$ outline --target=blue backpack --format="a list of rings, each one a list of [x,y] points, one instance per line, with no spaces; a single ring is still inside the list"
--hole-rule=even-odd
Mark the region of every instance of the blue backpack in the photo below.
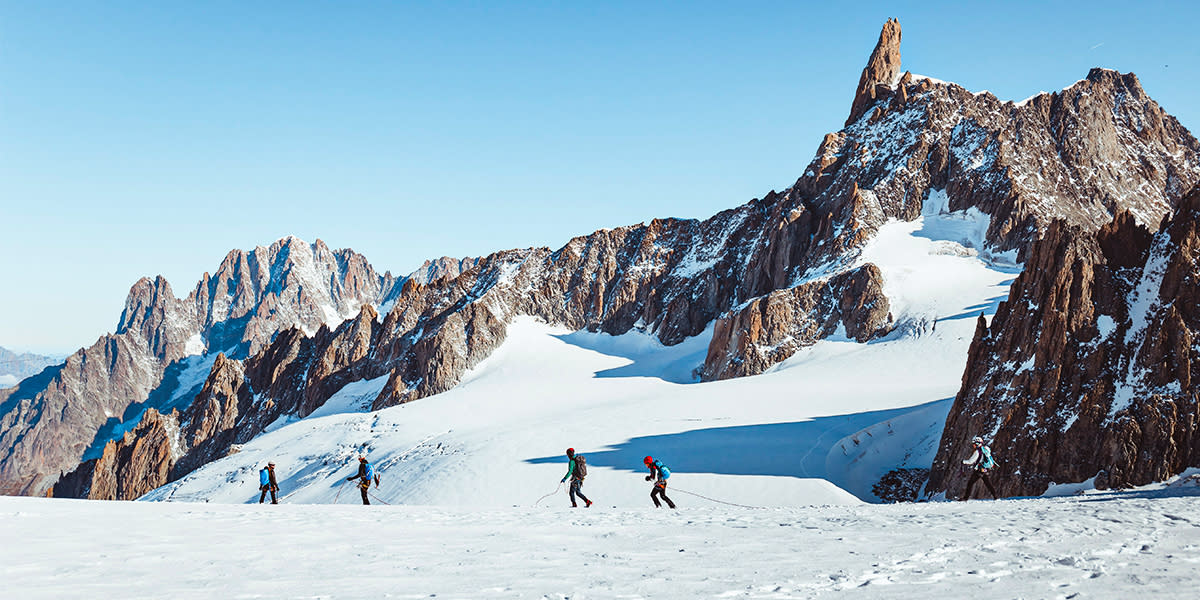
[[[264,486],[269,485],[269,474],[267,468],[263,468],[260,472],[260,486]]]
[[[996,463],[988,446],[985,445],[980,448],[982,458],[980,466],[981,469],[990,469],[996,466]]]
[[[663,465],[661,461],[655,461],[654,464],[658,470],[660,479],[665,480],[669,479],[671,474],[669,468]]]
[[[374,469],[372,464],[367,463],[365,472],[366,478],[368,484],[375,478],[375,474]]]

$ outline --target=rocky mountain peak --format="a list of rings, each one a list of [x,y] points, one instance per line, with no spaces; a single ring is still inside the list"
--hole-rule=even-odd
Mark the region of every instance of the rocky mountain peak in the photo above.
[[[891,18],[885,23],[881,31],[879,39],[861,75],[849,116],[845,124],[847,126],[858,120],[874,102],[884,94],[890,92],[900,76],[901,54],[900,56],[901,28],[897,19]]]
[[[116,335],[133,334],[145,341],[152,355],[160,361],[169,362],[204,351],[198,334],[194,314],[191,305],[176,298],[167,280],[160,275],[152,279],[143,277],[132,286],[116,331]]]

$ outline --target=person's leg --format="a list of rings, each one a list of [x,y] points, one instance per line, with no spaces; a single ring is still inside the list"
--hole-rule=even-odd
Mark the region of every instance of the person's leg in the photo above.
[[[574,480],[573,485],[573,489],[576,495],[586,503],[584,504],[590,505],[591,501],[583,494],[581,490],[583,482],[582,480]]]
[[[364,485],[360,485],[361,494],[362,500],[364,505],[371,505],[368,498],[368,494],[369,486]]]
[[[271,488],[270,493],[272,500],[272,504],[278,504],[278,502],[276,494],[276,490],[275,488]]]
[[[998,499],[998,495],[995,490],[988,477],[986,473],[982,473],[981,477],[987,488],[993,497],[993,499]]]
[[[650,496],[654,504],[657,508],[661,508],[661,504],[657,496],[661,491],[661,490],[658,486],[654,486],[652,490]]]
[[[569,495],[571,502],[571,507],[577,507],[577,502],[576,497],[579,492],[578,486],[580,480],[572,479],[569,486]]]
[[[663,482],[660,493],[661,497],[667,504],[671,509],[675,509],[676,507],[674,503],[667,497],[666,492],[666,482]]]
[[[979,477],[979,471],[973,470],[969,479],[968,482],[965,493],[961,500],[965,501],[970,499],[972,492],[973,488]]]
[[[267,489],[268,488],[264,487],[262,489],[262,493],[260,494],[260,498],[259,502],[260,504],[264,502],[265,497],[267,493]]]

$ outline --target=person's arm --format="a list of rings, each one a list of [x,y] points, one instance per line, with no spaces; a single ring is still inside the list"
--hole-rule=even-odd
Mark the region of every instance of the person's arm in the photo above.
[[[360,463],[358,472],[354,475],[345,479],[348,481],[358,478],[363,478],[366,473],[366,468],[364,463]]]
[[[570,459],[568,463],[568,469],[567,473],[560,482],[561,483],[566,482],[573,474],[575,470],[575,459]]]
[[[657,470],[655,466],[654,465],[650,465],[649,467],[650,473],[645,479],[646,481],[650,481],[655,477]]]
[[[269,472],[269,484],[273,489],[278,490],[278,485],[275,472],[271,469]]]
[[[981,450],[974,449],[968,459],[962,461],[964,465],[973,465],[977,463],[980,459]]]

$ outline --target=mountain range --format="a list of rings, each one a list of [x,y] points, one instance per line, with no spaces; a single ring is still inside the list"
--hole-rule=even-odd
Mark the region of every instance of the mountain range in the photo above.
[[[1097,486],[1121,486],[1162,479],[1197,464],[1197,395],[1189,375],[1197,364],[1196,262],[1200,143],[1145,93],[1136,76],[1098,68],[1063,90],[1013,102],[900,69],[900,23],[888,20],[861,76],[845,126],[821,140],[815,156],[793,185],[701,220],[669,218],[578,236],[560,248],[516,248],[477,258],[433,260],[405,278],[377,273],[362,255],[286,237],[267,248],[230,252],[212,277],[207,275],[181,300],[163,278],[135,283],[115,332],[9,390],[0,391],[0,493],[134,499],[225,457],[282,423],[306,419],[350,385],[378,380],[363,408],[380,410],[448,392],[505,343],[511,325],[526,317],[573,331],[646,335],[667,348],[707,338],[703,354],[687,373],[691,380],[710,382],[760,375],[825,339],[865,344],[932,333],[938,320],[912,317],[871,248],[886,226],[946,214],[961,215],[980,229],[936,248],[1019,273],[991,321],[980,315],[959,392],[952,404],[922,494],[948,495],[962,483],[954,458],[972,435],[985,434],[1010,458],[996,469],[1005,494],[1040,494],[1053,483],[1094,479]]]
[[[21,380],[37,373],[46,367],[51,366],[61,361],[61,358],[40,355],[26,352],[19,353],[0,347],[0,388],[11,387]]]

